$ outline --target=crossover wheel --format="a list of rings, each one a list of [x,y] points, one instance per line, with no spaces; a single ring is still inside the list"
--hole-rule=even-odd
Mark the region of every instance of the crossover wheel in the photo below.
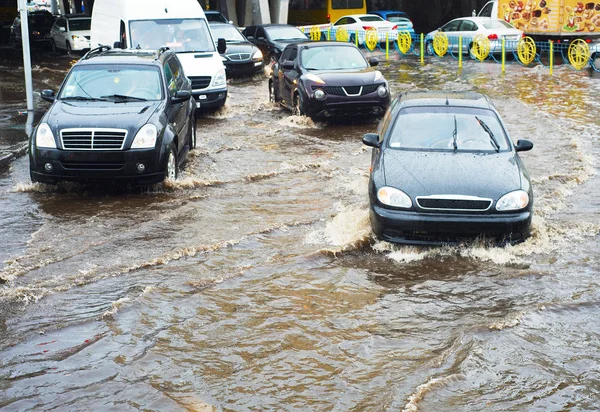
[[[176,180],[178,175],[178,164],[177,159],[176,148],[174,143],[172,143],[170,148],[168,157],[166,170],[165,177],[171,180]]]
[[[305,114],[303,100],[300,94],[296,94],[294,99],[293,112],[292,110],[293,115],[301,116]]]

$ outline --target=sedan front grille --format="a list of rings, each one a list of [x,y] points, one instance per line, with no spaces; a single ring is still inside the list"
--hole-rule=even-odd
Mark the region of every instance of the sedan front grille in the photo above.
[[[121,129],[101,129],[63,129],[60,133],[62,145],[65,150],[122,150],[124,145],[127,134],[127,130]]]
[[[448,195],[434,195],[430,196],[416,197],[417,204],[420,208],[429,210],[452,211],[485,211],[489,209],[493,203],[493,199],[474,197],[476,196]]]
[[[327,94],[341,96],[354,96],[358,95],[362,96],[376,91],[379,86],[383,85],[383,83],[379,84],[374,84],[362,86],[312,86],[313,91],[317,89],[321,89],[327,93]]]
[[[225,55],[227,58],[232,61],[242,61],[249,60],[251,56],[251,54],[249,53],[233,53]]]
[[[192,89],[194,90],[207,88],[210,85],[211,81],[211,76],[188,76],[192,84]]]

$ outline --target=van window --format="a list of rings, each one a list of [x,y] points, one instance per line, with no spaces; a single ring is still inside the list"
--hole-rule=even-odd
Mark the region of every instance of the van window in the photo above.
[[[166,46],[175,52],[214,52],[215,48],[206,20],[202,19],[160,19],[156,20],[138,20],[130,22],[131,42],[133,48],[150,49],[157,49],[161,47]]]
[[[484,17],[492,17],[493,3],[494,2],[489,2],[482,8],[479,14],[479,16]]]

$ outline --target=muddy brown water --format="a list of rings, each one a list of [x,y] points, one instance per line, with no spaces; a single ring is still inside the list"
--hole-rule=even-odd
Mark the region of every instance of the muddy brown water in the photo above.
[[[383,411],[596,410],[600,402],[600,253],[599,125],[600,87],[597,74],[560,67],[551,78],[546,68],[509,65],[504,76],[497,64],[467,62],[460,73],[453,59],[436,60],[422,67],[414,56],[380,65],[395,94],[411,89],[472,90],[488,93],[500,111],[514,140],[528,137],[536,146],[521,155],[534,181],[535,211],[533,236],[523,244],[498,249],[481,244],[438,248],[400,247],[373,239],[368,220],[367,182],[370,153],[360,140],[363,133],[374,131],[377,121],[369,119],[322,123],[296,116],[268,102],[266,77],[232,81],[227,106],[198,120],[197,146],[180,178],[159,188],[118,190],[63,184],[54,187],[30,183],[26,156],[0,172],[0,409],[6,410],[296,410]],[[70,58],[43,58],[33,66],[35,88],[57,87],[71,62]],[[3,74],[11,70],[2,65],[1,98],[10,119],[0,121],[1,129],[22,131],[13,109],[23,105],[22,90]]]

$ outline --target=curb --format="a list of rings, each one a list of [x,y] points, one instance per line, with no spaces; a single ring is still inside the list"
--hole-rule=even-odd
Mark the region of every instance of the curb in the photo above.
[[[5,151],[0,151],[0,169],[3,169],[9,166],[13,161],[22,156],[26,154],[28,149],[28,142],[23,142],[23,143],[16,145]]]

